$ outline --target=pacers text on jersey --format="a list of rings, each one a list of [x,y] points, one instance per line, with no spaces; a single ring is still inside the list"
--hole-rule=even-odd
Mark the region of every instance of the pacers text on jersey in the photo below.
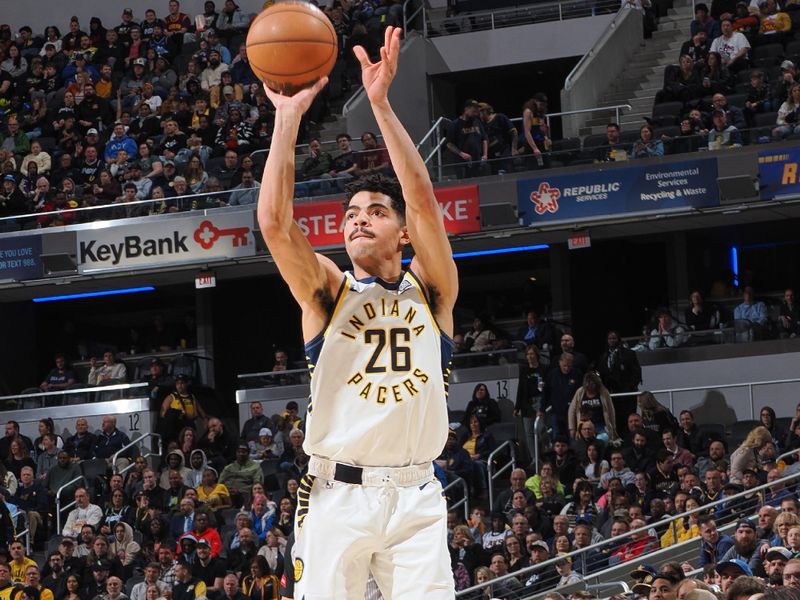
[[[426,324],[417,319],[419,305],[411,301],[403,301],[399,299],[382,298],[378,302],[365,302],[347,321],[337,333],[357,344],[365,344],[373,348],[369,361],[348,378],[347,384],[354,387],[359,398],[384,404],[388,401],[399,402],[413,398],[429,380],[428,373],[414,366],[411,348],[413,339],[420,336],[426,328]]]

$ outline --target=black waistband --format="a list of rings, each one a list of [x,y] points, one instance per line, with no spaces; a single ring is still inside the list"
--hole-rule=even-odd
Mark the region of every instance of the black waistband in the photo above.
[[[334,480],[343,483],[357,485],[361,485],[363,482],[363,468],[339,463],[336,463],[334,474]]]

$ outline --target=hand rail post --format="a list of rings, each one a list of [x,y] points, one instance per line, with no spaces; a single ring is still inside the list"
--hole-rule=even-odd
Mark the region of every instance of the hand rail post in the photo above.
[[[130,448],[139,444],[147,438],[157,438],[159,445],[159,452],[162,452],[161,443],[161,435],[157,433],[147,432],[121,448],[111,457],[111,466],[112,470],[115,474],[119,474],[116,464],[120,454]]]
[[[534,425],[533,426],[534,430],[533,435],[534,442],[533,455],[533,463],[537,474],[538,473],[539,463],[539,426],[541,419],[537,410],[537,415],[534,421]]]
[[[750,408],[751,416],[751,420],[755,420],[754,402],[753,387],[752,383],[748,383],[748,391]]]
[[[61,495],[62,491],[70,487],[74,484],[82,480],[86,481],[85,476],[81,475],[64,484],[57,490],[55,502],[56,504],[56,517],[57,529],[56,534],[60,536],[62,531],[61,524]],[[66,505],[64,509],[68,508],[76,502],[74,500],[70,504]]]
[[[507,467],[515,464],[515,453],[513,448],[513,444],[509,441],[505,441],[492,451],[487,459],[488,489],[490,512],[494,503],[493,482],[496,476],[504,472]],[[494,474],[493,461],[494,456],[507,446],[511,447],[512,460],[504,465]]]

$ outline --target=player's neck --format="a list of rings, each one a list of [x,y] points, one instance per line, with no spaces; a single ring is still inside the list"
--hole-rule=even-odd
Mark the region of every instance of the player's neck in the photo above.
[[[388,283],[395,283],[402,277],[403,273],[400,261],[385,261],[380,264],[359,265],[353,262],[353,273],[356,279],[360,280],[372,277],[377,277]]]

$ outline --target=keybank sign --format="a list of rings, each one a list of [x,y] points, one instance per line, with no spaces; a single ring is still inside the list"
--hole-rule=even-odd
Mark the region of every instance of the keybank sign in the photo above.
[[[104,270],[143,268],[184,262],[188,263],[251,256],[255,254],[255,244],[252,232],[253,216],[251,211],[236,211],[225,214],[188,216],[165,216],[134,225],[112,225],[102,228],[77,231],[77,254],[79,271],[85,273]]]

